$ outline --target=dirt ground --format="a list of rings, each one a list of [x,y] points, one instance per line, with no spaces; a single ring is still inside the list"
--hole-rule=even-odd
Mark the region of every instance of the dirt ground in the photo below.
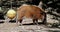
[[[16,23],[1,23],[0,26],[0,32],[50,32],[47,30],[51,30],[55,31],[53,30],[59,31],[60,29],[56,28],[49,28],[44,25],[27,25],[17,26]]]

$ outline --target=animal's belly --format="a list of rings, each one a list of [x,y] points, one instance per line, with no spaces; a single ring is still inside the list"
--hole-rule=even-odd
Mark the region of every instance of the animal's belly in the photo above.
[[[30,13],[24,15],[26,16],[24,17],[29,18],[35,18],[39,19],[42,18],[43,15],[39,14],[28,14]]]
[[[25,14],[25,17],[28,18],[32,18],[32,15],[28,13],[29,14]]]

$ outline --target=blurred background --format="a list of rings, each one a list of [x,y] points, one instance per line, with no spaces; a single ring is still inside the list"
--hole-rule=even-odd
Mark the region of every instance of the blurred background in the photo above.
[[[9,20],[10,22],[15,22],[16,23],[16,17],[13,18],[13,19],[8,19],[8,17],[6,15],[9,10],[12,9],[15,11],[17,10],[17,8],[19,8],[23,4],[35,5],[39,7],[40,7],[46,11],[46,20],[47,20],[47,23],[50,23],[46,25],[46,26],[48,26],[48,27],[45,27],[45,26],[41,25],[40,26],[38,25],[38,26],[36,26],[37,29],[39,29],[39,31],[42,30],[43,32],[46,32],[42,30],[42,28],[46,29],[47,28],[48,31],[50,28],[48,29],[48,27],[51,27],[52,26],[52,27],[57,27],[60,28],[60,0],[0,0],[0,22],[3,21],[7,20],[7,23]],[[9,23],[8,25],[5,23],[5,24],[3,24],[3,26],[0,24],[0,28],[2,28],[2,31],[4,31],[3,27],[5,27],[5,29],[9,31],[9,28],[8,27],[11,27],[14,28],[12,31],[15,31],[18,30],[16,27],[16,26],[15,26],[15,28],[14,28],[14,25],[16,25],[17,24]],[[37,30],[35,29],[33,30],[33,29],[30,29],[30,28],[35,27],[33,24],[31,27],[29,26],[29,29],[35,32],[34,30]],[[27,27],[28,27],[28,25],[24,27],[24,26],[19,27],[19,31],[20,31],[20,29],[23,27],[24,29],[23,30]],[[52,28],[53,32],[58,32],[56,30],[58,30],[58,29],[54,30],[54,28]],[[29,22],[28,20],[27,22]],[[6,29],[7,27],[8,29]],[[14,30],[16,28],[16,30]],[[60,32],[60,29],[59,32]],[[8,26],[6,27],[6,26]],[[40,27],[40,26],[42,26]],[[11,12],[11,11],[10,11]],[[23,22],[24,22],[24,21]],[[26,22],[26,21],[25,21]],[[30,21],[31,22],[31,21]],[[45,24],[44,24],[45,25]],[[38,27],[39,27],[39,28]],[[41,27],[42,27],[42,28]],[[52,31],[51,32],[52,32]]]
[[[42,8],[46,11],[48,11],[46,13],[50,15],[53,15],[53,19],[60,21],[60,0],[0,0],[0,19],[6,19],[4,17],[9,9],[11,9],[11,8],[15,10],[16,11],[18,7],[19,7],[23,4],[35,5],[41,7],[38,5],[42,5],[41,9]],[[42,4],[39,3],[42,2]]]

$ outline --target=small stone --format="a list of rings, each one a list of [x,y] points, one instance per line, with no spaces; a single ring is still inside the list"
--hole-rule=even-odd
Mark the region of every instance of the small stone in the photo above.
[[[60,26],[58,26],[59,27],[60,29]]]
[[[52,25],[50,24],[46,25],[49,27],[52,27]]]

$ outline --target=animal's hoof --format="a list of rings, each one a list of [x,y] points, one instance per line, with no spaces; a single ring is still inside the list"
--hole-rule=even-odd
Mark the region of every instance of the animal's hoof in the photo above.
[[[35,24],[38,25],[40,24]]]
[[[20,23],[20,26],[24,25]]]
[[[18,25],[21,26],[23,25]]]

